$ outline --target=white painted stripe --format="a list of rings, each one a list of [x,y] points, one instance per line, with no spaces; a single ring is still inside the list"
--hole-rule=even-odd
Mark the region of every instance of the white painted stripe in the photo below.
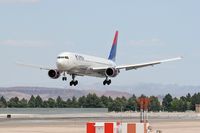
[[[104,122],[99,122],[95,123],[95,125],[96,133],[104,133]]]
[[[136,133],[144,133],[144,123],[136,123]]]
[[[122,133],[127,133],[127,123],[122,123]]]

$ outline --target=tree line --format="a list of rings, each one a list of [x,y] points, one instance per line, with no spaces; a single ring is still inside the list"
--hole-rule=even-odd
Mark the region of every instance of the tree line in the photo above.
[[[115,98],[104,96],[98,96],[94,93],[95,94],[88,94],[87,96],[83,96],[78,98],[74,97],[63,100],[59,95],[56,99],[50,98],[46,99],[48,100],[43,100],[39,95],[35,96],[32,95],[29,100],[25,99],[26,98],[19,99],[18,97],[14,97],[7,100],[2,96],[0,99],[0,108],[53,108],[108,108],[109,111],[117,111],[115,112],[124,111],[139,111],[140,107],[139,98],[144,97],[150,98],[149,99],[149,103],[148,110],[151,111],[157,112],[158,111],[170,111],[168,112],[174,111],[183,112],[187,110],[195,110],[195,104],[200,104],[200,93],[195,93],[195,94],[191,96],[189,92],[186,96],[179,97],[181,98],[173,97],[171,96],[173,95],[168,94],[164,96],[164,97],[161,102],[157,97],[153,96],[148,97],[144,95],[137,97],[133,94],[131,98],[119,97]]]

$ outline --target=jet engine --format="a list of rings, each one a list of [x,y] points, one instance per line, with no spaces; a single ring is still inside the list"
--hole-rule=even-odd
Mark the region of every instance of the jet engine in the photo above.
[[[106,76],[111,77],[116,77],[118,75],[119,71],[118,69],[112,68],[107,68],[105,71]]]
[[[60,77],[60,72],[58,70],[54,69],[50,70],[48,72],[49,77],[53,78],[51,79],[56,79]]]

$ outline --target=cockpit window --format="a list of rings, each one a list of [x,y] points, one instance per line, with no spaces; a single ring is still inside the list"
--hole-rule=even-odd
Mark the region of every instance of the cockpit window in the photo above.
[[[59,56],[56,58],[61,59],[69,59],[69,57],[67,56]]]
[[[60,59],[63,57],[59,56],[56,58]]]

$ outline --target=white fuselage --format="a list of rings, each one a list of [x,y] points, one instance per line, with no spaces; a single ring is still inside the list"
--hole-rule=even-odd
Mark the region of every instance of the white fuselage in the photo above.
[[[101,77],[105,77],[105,72],[99,71],[100,72],[94,71],[93,72],[92,68],[111,67],[115,67],[116,65],[113,61],[106,59],[93,56],[90,56],[82,54],[68,52],[64,52],[60,54],[59,54],[57,58],[57,63],[56,61],[57,69],[61,72],[65,72],[69,74],[74,74],[82,76],[86,75],[89,76]]]

